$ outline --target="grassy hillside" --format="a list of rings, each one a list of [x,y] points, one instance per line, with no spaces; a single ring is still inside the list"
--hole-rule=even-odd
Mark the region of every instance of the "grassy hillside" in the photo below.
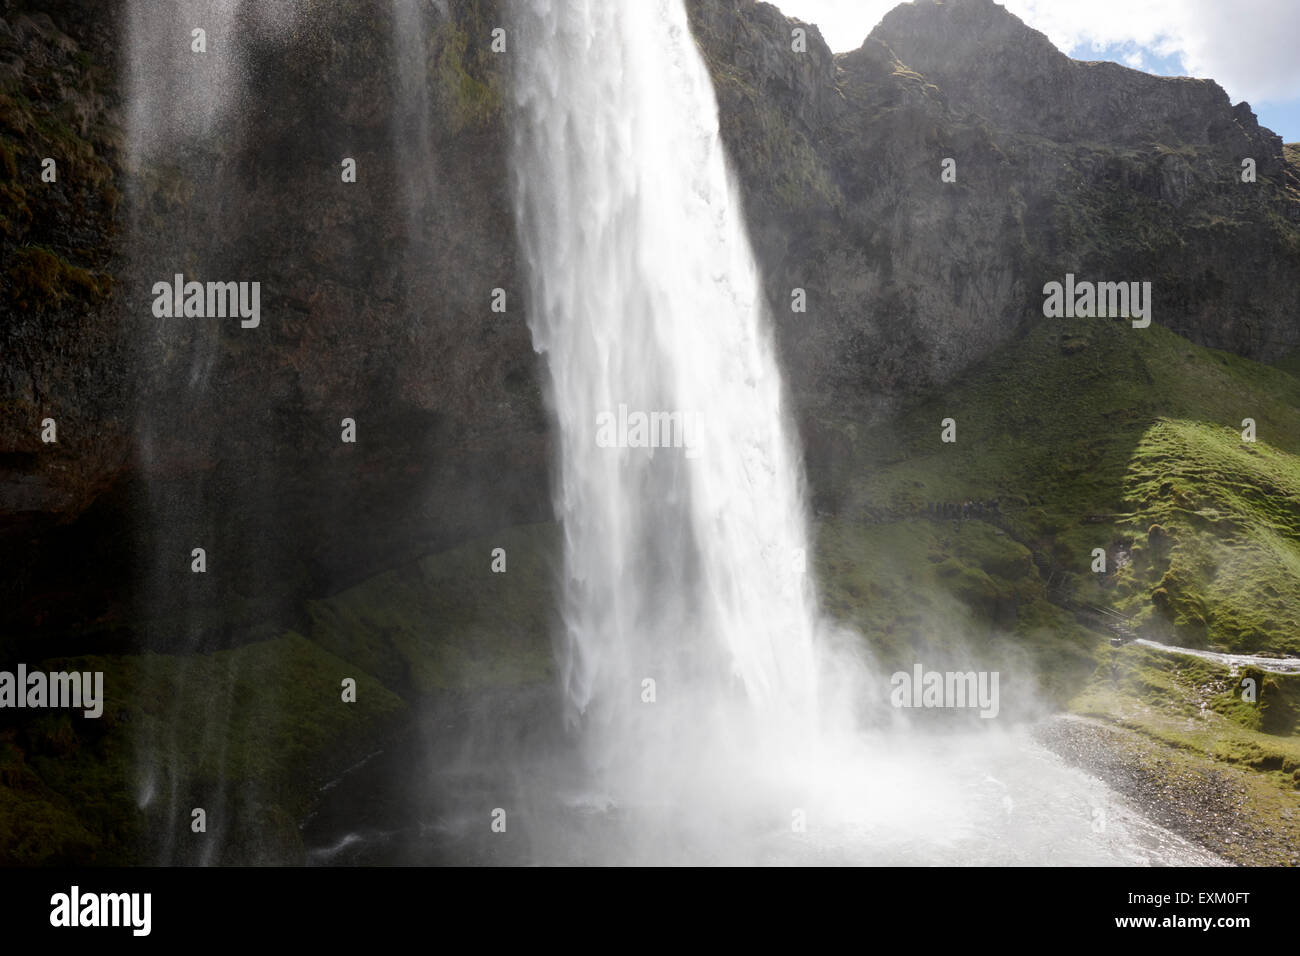
[[[899,421],[856,435],[852,424],[838,423],[858,449],[856,462],[839,473],[841,517],[914,518],[939,505],[997,501],[996,509],[975,511],[1029,551],[1040,578],[1052,582],[1058,601],[1112,605],[1133,616],[1139,632],[1166,642],[1278,653],[1300,653],[1300,390],[1300,380],[1285,371],[1194,345],[1162,328],[1132,329],[1126,321],[1092,320],[1042,321],[1020,341]],[[940,442],[941,420],[956,420],[956,443]],[[1092,572],[1095,548],[1106,550],[1106,572]],[[1255,420],[1256,442],[1242,441],[1243,419]]]

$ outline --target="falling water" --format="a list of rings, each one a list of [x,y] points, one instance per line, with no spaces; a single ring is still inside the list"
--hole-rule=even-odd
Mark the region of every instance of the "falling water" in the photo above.
[[[431,28],[430,6],[427,0],[393,0],[392,23],[393,66],[397,87],[392,119],[394,150],[402,158],[397,167],[402,177],[408,242],[413,245],[425,236],[428,206],[431,196],[430,179],[435,158],[430,121],[432,116],[428,73],[429,53],[428,44]]]
[[[241,73],[236,24],[240,0],[197,0],[160,4],[147,0],[133,0],[124,8],[127,198],[130,227],[127,243],[128,266],[136,291],[134,339],[148,377],[140,383],[135,425],[138,465],[146,477],[167,471],[179,431],[177,423],[201,414],[219,346],[214,325],[151,319],[146,294],[152,282],[179,271],[191,273],[211,264],[213,229],[194,230],[188,218],[159,214],[158,193],[185,194],[204,211],[223,209],[221,203],[204,202],[226,183],[212,146],[228,137],[230,106],[240,93]],[[141,727],[136,802],[151,817],[150,840],[158,863],[209,862],[222,837],[227,793],[224,785],[205,795],[202,804],[212,816],[211,839],[183,847],[181,834],[188,830],[189,794],[184,793],[185,755],[178,712],[186,712],[185,720],[202,720],[204,752],[224,767],[229,715],[196,706],[190,659],[181,655],[155,692],[175,709],[167,718]],[[212,549],[213,521],[192,495],[193,484],[149,477],[143,494],[139,550],[144,568],[142,617],[150,621],[145,642],[152,649],[193,652],[201,630],[186,606],[198,587],[183,588],[184,557],[200,542]],[[204,53],[196,53],[194,30],[203,30]],[[191,448],[202,433],[190,431]],[[159,403],[158,394],[171,395],[171,401]]]
[[[515,164],[521,240],[531,281],[530,322],[536,348],[546,356],[559,431],[558,514],[563,524],[565,569],[563,675],[572,720],[581,727],[594,768],[612,800],[643,802],[681,799],[689,786],[744,785],[748,774],[808,747],[817,728],[816,605],[803,567],[807,544],[804,502],[759,280],[721,142],[711,82],[679,2],[576,4],[556,1],[529,5],[518,53]],[[658,415],[655,447],[607,447],[637,414]]]
[[[184,0],[163,4],[147,0],[132,0],[125,9],[127,49],[127,124],[128,152],[137,159],[171,150],[187,139],[200,139],[215,132],[231,99],[236,95],[240,78],[237,48],[232,41],[240,0]],[[203,29],[206,52],[195,54],[193,30]]]
[[[151,307],[153,283],[183,272],[187,279],[231,278],[247,220],[249,179],[230,161],[247,139],[244,111],[249,90],[247,57],[253,45],[282,35],[297,16],[293,5],[261,5],[234,0],[132,0],[123,9],[126,197],[129,228],[125,246],[128,285],[126,328],[137,354],[135,445],[138,472],[145,478],[138,505],[139,613],[144,649],[163,652],[142,682],[154,717],[140,727],[135,798],[146,817],[147,850],[159,863],[219,863],[234,820],[250,817],[257,795],[235,789],[226,777],[238,702],[210,690],[217,677],[232,687],[239,676],[234,659],[207,655],[223,621],[214,612],[238,585],[233,574],[190,574],[191,552],[197,546],[226,567],[255,566],[248,557],[260,544],[235,540],[221,514],[214,465],[223,458],[229,432],[222,434],[223,383],[217,371],[226,350],[221,323],[156,317]],[[191,809],[205,809],[207,829],[200,837],[191,831]],[[238,506],[252,513],[263,503],[240,500]]]

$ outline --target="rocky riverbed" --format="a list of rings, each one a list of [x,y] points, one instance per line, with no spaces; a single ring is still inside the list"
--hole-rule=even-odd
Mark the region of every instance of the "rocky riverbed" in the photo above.
[[[1132,803],[1147,818],[1234,863],[1245,865],[1300,865],[1300,792],[1285,793],[1254,772],[1214,762],[1152,739],[1132,730],[1092,718],[1064,715],[1050,719],[1039,726],[1034,737],[1068,762],[1100,778]]]

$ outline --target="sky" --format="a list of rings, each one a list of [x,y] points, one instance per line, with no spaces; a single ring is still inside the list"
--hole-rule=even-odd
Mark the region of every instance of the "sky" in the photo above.
[[[1002,5],[1075,59],[1112,60],[1150,73],[1211,78],[1223,86],[1234,103],[1247,99],[1260,121],[1288,142],[1300,142],[1300,55],[1295,48],[1300,35],[1300,0],[1002,0]],[[896,0],[773,0],[784,13],[816,24],[834,53],[857,49],[883,15],[898,4]]]

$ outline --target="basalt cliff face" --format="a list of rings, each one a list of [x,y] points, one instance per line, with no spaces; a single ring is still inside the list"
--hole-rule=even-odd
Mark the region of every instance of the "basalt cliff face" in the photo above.
[[[0,608],[4,660],[172,641],[178,627],[216,646],[292,620],[301,597],[324,594],[425,551],[549,515],[550,450],[540,362],[529,342],[509,195],[509,55],[489,52],[491,29],[510,24],[508,5],[482,0],[431,4],[426,60],[432,169],[421,171],[400,115],[388,5],[317,2],[289,33],[249,46],[242,99],[207,141],[134,165],[125,148],[123,4],[0,0],[0,404],[0,553],[7,569]],[[815,484],[852,436],[847,424],[882,415],[943,384],[1042,317],[1042,284],[1072,272],[1084,279],[1153,282],[1153,320],[1204,344],[1271,362],[1300,344],[1300,182],[1278,139],[1211,81],[1153,78],[1115,65],[1073,62],[990,0],[917,1],[892,11],[857,51],[833,57],[814,28],[747,0],[688,0],[695,33],[714,76],[722,129],[742,191]],[[227,319],[155,319],[150,288],[179,272],[198,280],[259,280],[263,291],[258,329]],[[194,586],[188,562],[197,545],[221,572]],[[414,223],[404,197],[412,177],[428,196]],[[341,158],[357,159],[357,183],[341,183]],[[342,418],[356,419],[357,443],[340,441]],[[41,182],[45,156],[58,159],[58,180]],[[1258,182],[1241,182],[1242,159],[1255,159]],[[790,49],[794,28],[807,29],[807,52]],[[41,442],[44,419],[56,421],[58,442]],[[941,181],[943,159],[955,159],[956,182]],[[794,288],[805,290],[807,311],[791,311]],[[493,289],[505,290],[506,312],[492,311]]]
[[[812,412],[846,407],[865,414],[883,400],[940,385],[1042,316],[1042,286],[1069,273],[1104,281],[1152,281],[1155,321],[1204,344],[1270,362],[1300,345],[1300,178],[1284,158],[1283,143],[1212,81],[1154,77],[1113,64],[1073,61],[992,0],[920,0],[894,8],[855,52],[832,56],[813,26],[786,19],[769,4],[694,1],[696,33],[716,76],[722,126],[744,189],[791,379],[801,407]],[[808,313],[791,312],[791,289],[807,289]],[[791,30],[807,31],[807,54],[791,55]],[[1257,182],[1241,182],[1245,158],[1255,160]],[[954,159],[956,182],[941,182],[941,163]]]
[[[404,82],[393,64],[394,24],[386,4],[314,3],[282,33],[244,42],[239,94],[207,135],[134,160],[127,152],[126,4],[6,3],[0,4],[0,186],[9,202],[3,212],[3,345],[0,504],[10,654],[124,646],[228,643],[258,624],[285,626],[303,595],[328,593],[386,567],[489,529],[546,517],[546,417],[516,275],[501,74],[481,43],[500,18],[490,1],[433,7],[419,51],[428,72],[427,133],[432,163],[417,154],[413,118],[399,107]],[[156,319],[152,286],[180,272],[189,280],[257,280],[262,290],[260,326],[244,329],[237,318]],[[186,576],[195,546],[208,554],[208,580]],[[60,160],[55,184],[39,179],[44,156]],[[57,444],[41,442],[43,420],[57,423]],[[506,313],[490,309],[495,288],[506,290]],[[343,182],[342,159],[356,160],[356,182]],[[356,443],[343,443],[344,418],[355,421]]]

